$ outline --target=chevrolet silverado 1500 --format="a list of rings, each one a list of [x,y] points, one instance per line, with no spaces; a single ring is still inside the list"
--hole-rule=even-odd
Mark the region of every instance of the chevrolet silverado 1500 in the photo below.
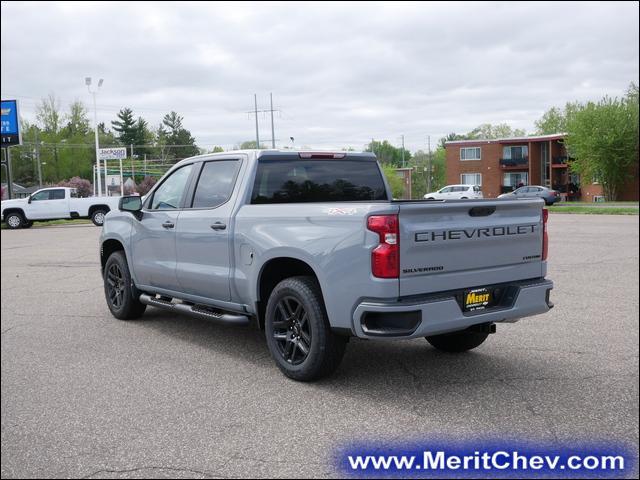
[[[298,380],[312,380],[333,372],[339,365],[350,337],[381,340],[425,338],[437,349],[458,353],[478,347],[495,329],[495,324],[546,312],[552,307],[549,296],[553,283],[546,279],[547,255],[546,211],[541,199],[445,200],[394,201],[376,158],[370,153],[319,153],[266,150],[230,152],[189,158],[175,165],[145,198],[123,196],[119,209],[107,214],[100,241],[100,253],[107,305],[116,319],[140,318],[148,305],[218,322],[243,325],[253,321],[264,330],[271,355],[284,374]]]

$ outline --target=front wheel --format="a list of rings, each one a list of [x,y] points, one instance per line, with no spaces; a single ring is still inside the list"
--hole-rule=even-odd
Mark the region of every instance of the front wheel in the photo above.
[[[123,320],[129,320],[138,318],[143,315],[147,306],[139,301],[139,293],[135,287],[132,280],[124,252],[120,251],[116,251],[109,256],[105,265],[103,273],[104,287],[107,304],[114,317]]]
[[[95,210],[91,215],[91,220],[94,224],[94,225],[99,227],[103,226],[105,218],[105,216],[107,212],[99,209],[100,210]]]
[[[13,212],[5,215],[5,223],[9,229],[17,229],[22,228],[25,222],[25,218],[21,213],[17,212]]]
[[[475,348],[481,345],[487,338],[489,334],[487,333],[466,330],[450,333],[425,337],[430,344],[437,349],[445,352],[454,353],[464,352]]]
[[[288,377],[300,381],[312,381],[331,374],[337,369],[343,357],[348,339],[333,333],[330,327],[319,286],[314,278],[307,276],[298,276],[285,279],[276,286],[269,297],[265,318],[265,330],[268,347],[274,360],[283,373]]]

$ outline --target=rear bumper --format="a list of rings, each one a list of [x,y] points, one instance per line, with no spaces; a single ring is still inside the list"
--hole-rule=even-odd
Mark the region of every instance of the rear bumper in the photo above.
[[[453,292],[426,296],[421,298],[392,302],[369,300],[361,302],[356,308],[353,315],[353,331],[357,337],[375,339],[410,339],[465,329],[477,324],[500,322],[513,322],[525,317],[547,312],[553,305],[549,299],[549,293],[553,288],[553,282],[545,279],[537,279],[528,281],[514,282],[508,285],[513,291],[513,297],[507,305],[477,312],[464,313]],[[372,323],[382,325],[378,328],[371,327]]]

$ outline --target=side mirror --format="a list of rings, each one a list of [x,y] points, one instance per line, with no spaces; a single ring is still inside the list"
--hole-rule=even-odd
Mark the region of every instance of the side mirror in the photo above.
[[[32,197],[33,196],[29,195],[28,200],[28,204],[32,203]]]
[[[119,210],[132,213],[136,218],[140,219],[142,214],[142,200],[140,196],[122,196],[119,201]]]

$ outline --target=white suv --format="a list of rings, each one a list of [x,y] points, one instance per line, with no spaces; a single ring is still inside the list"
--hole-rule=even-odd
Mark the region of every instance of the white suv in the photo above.
[[[464,185],[451,185],[444,187],[436,192],[426,193],[423,198],[428,199],[479,199],[483,198],[481,187],[477,185]]]

